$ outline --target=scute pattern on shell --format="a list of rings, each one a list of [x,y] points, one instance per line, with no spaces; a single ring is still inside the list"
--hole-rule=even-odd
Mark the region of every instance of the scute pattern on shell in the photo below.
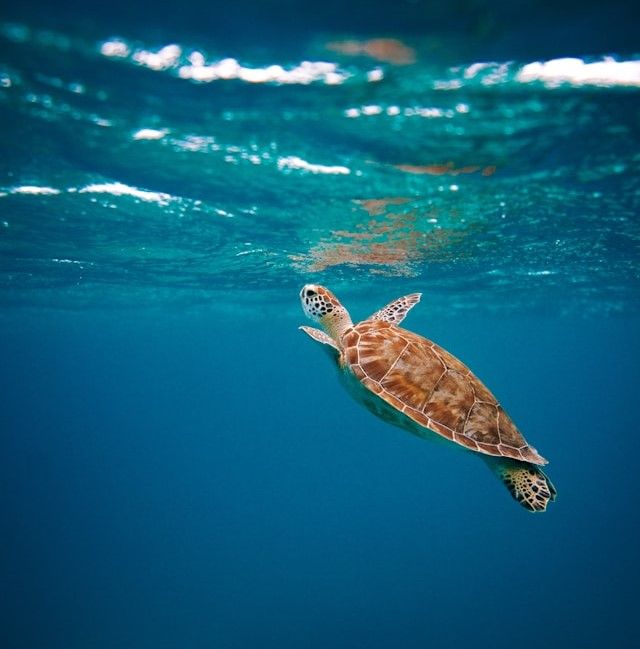
[[[526,441],[492,394],[466,366],[447,351],[423,337],[384,321],[370,319],[362,322],[345,332],[342,341],[344,362],[365,387],[418,424],[431,430],[450,440],[475,451],[489,455],[507,457],[537,464],[548,463]]]

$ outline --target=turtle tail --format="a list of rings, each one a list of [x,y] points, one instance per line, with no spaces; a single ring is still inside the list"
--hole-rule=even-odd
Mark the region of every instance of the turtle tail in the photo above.
[[[501,458],[493,463],[493,470],[507,488],[515,500],[526,509],[531,512],[545,512],[548,503],[556,499],[557,492],[551,481],[538,466],[534,464]]]

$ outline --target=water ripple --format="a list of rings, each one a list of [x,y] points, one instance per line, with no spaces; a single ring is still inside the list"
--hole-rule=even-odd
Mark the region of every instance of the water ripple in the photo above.
[[[448,68],[426,60],[421,49],[390,38],[365,40],[328,38],[324,44],[312,43],[293,61],[273,54],[211,53],[190,44],[150,45],[142,39],[105,38],[98,43],[6,22],[0,28],[8,52],[0,71],[0,112],[10,138],[0,159],[0,302],[4,304],[45,304],[72,308],[93,305],[200,305],[210,303],[238,305],[266,295],[271,303],[290,304],[300,282],[323,281],[358,299],[380,289],[389,294],[424,289],[434,311],[548,311],[556,313],[626,313],[640,310],[638,259],[640,231],[636,217],[640,200],[637,112],[638,60],[608,58],[551,60],[546,62],[469,62]]]

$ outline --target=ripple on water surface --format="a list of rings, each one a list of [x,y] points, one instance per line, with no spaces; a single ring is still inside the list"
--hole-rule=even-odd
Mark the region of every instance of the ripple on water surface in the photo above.
[[[13,24],[0,25],[7,55],[0,71],[0,110],[10,138],[9,154],[0,161],[1,300],[7,304],[44,304],[66,307],[107,304],[206,304],[221,290],[229,302],[249,300],[258,290],[286,304],[300,283],[313,279],[362,296],[373,286],[390,293],[420,289],[430,293],[433,308],[602,312],[638,311],[638,198],[637,114],[640,61],[630,58],[555,59],[546,61],[466,62],[451,66],[433,64],[419,41],[410,44],[394,38],[313,40],[295,59],[282,60],[276,52],[242,53],[169,42],[153,46],[140,40],[108,37],[96,42]]]

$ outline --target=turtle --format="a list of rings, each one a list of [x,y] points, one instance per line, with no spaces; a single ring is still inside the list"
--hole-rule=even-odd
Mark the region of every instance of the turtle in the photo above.
[[[336,362],[345,386],[352,396],[380,418],[426,439],[437,439],[452,443],[481,457],[504,484],[517,502],[530,512],[544,512],[549,502],[556,499],[556,489],[540,467],[548,463],[526,440],[490,391],[460,360],[431,340],[399,326],[407,314],[421,299],[420,292],[399,297],[357,324],[353,323],[347,310],[330,290],[318,284],[306,284],[300,292],[302,308],[307,317],[321,325],[323,330],[303,325],[299,328],[324,347]]]

